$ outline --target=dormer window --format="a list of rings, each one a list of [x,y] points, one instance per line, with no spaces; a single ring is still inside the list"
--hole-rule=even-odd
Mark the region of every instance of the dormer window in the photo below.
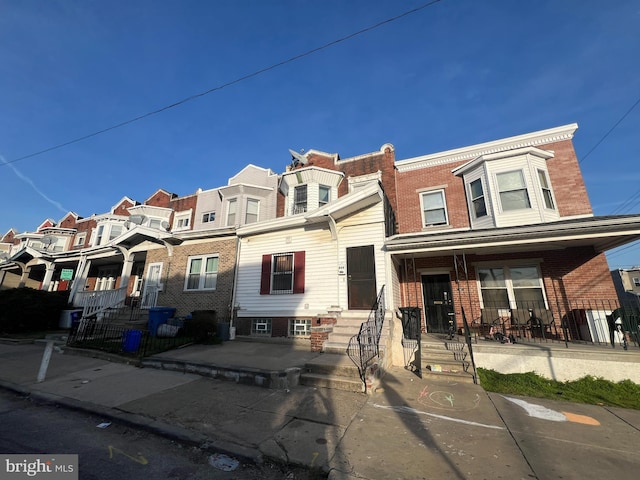
[[[191,215],[191,210],[187,210],[189,211],[185,211],[178,213],[176,213],[174,218],[173,225],[173,230],[185,230],[189,229],[190,225]]]
[[[306,184],[302,185],[299,185],[294,188],[294,195],[293,214],[303,213],[307,211],[307,185]]]
[[[507,211],[531,208],[529,197],[523,173],[521,170],[499,173],[496,175],[499,191],[499,196],[503,211]]]
[[[208,212],[203,214],[202,219],[202,223],[207,223],[214,222],[215,220],[215,211],[211,211],[213,212]]]

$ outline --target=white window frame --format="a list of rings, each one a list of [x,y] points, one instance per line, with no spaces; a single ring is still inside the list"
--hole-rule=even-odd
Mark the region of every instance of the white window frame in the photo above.
[[[271,335],[272,331],[272,318],[251,318],[251,335]]]
[[[633,276],[632,281],[635,287],[640,287],[640,277],[634,277]]]
[[[190,227],[191,216],[191,212],[190,211],[186,212],[176,213],[174,217],[173,228],[174,231],[183,230],[188,230]]]
[[[108,242],[110,242],[118,237],[123,233],[124,229],[124,225],[122,224],[112,224],[109,229],[109,233]],[[119,227],[119,231],[116,235],[113,230],[118,230]]]
[[[540,186],[544,207],[549,210],[556,210],[554,198],[553,194],[549,180],[548,174],[546,170],[539,168],[535,170],[537,170],[538,181]]]
[[[235,226],[237,222],[236,220],[238,212],[238,207],[237,209],[238,203],[237,198],[230,198],[227,203],[227,213],[226,226]]]
[[[207,254],[205,255],[189,256],[187,262],[184,287],[184,291],[212,291],[217,289],[217,278],[219,270],[219,254]],[[217,260],[215,273],[214,271],[208,272],[206,270],[209,259],[215,259]],[[195,260],[200,260],[200,270],[196,272],[191,271],[192,265]],[[193,278],[197,278],[198,285],[194,288],[190,288],[190,281]],[[210,280],[213,279],[213,286],[205,286],[208,280]]]
[[[435,226],[445,226],[449,225],[449,222],[447,208],[446,197],[444,189],[434,190],[424,191],[420,192],[420,202],[422,221],[423,228]],[[428,212],[429,211],[442,211],[444,215],[444,222],[432,223],[427,221],[425,199],[425,197],[433,196],[437,194],[439,195],[442,202],[442,206],[438,206],[438,208],[429,208]]]
[[[536,268],[538,285],[525,288],[537,289],[539,288],[542,294],[542,300],[545,308],[548,308],[548,302],[539,264],[525,261],[521,262],[516,262],[504,264],[488,264],[476,265],[476,277],[479,297],[482,307],[514,308],[533,308],[531,303],[524,302],[524,305],[519,305],[516,299],[515,292],[520,289],[524,289],[525,287],[514,286],[514,281],[510,271],[520,268]],[[494,305],[487,303],[482,293],[483,289],[480,277],[480,269],[501,269],[504,274],[504,286],[494,287],[484,287],[485,290],[494,289],[507,291],[508,305]]]
[[[330,187],[326,185],[319,185],[318,194],[318,207],[322,207],[327,204],[331,201],[331,187]],[[326,201],[322,201],[322,192],[326,190]]]
[[[288,332],[289,337],[297,338],[302,337],[309,337],[311,334],[311,319],[289,319]]]
[[[83,234],[77,234],[75,238],[74,248],[75,247],[80,247],[84,246],[86,239],[86,233],[81,233]]]
[[[259,221],[260,205],[260,200],[253,198],[247,198],[246,202],[245,219],[245,224],[255,223]],[[250,205],[255,205],[255,213],[250,213]],[[255,216],[255,220],[249,220],[250,215]]]
[[[209,211],[211,212],[206,212],[202,214],[202,223],[210,223],[215,221],[216,212],[214,211]]]
[[[522,169],[514,169],[495,173],[496,183],[498,191],[498,195],[502,212],[508,212],[531,209],[532,207],[525,174]],[[522,184],[517,188],[507,188],[502,190],[500,186],[500,178],[505,175],[519,173]],[[517,206],[513,207],[506,203],[508,208],[505,208],[505,202],[503,199],[503,194],[506,196],[515,192],[522,192],[524,195],[522,199],[527,204],[524,206]]]
[[[477,219],[488,216],[487,203],[486,198],[487,200],[485,189],[481,178],[471,181],[468,185],[469,196],[471,204],[471,209],[473,217]],[[480,184],[481,194],[482,195],[474,196],[473,188],[474,184]],[[476,208],[476,203],[481,201],[482,205],[484,208],[484,213],[479,215]]]
[[[99,246],[101,243],[104,236],[105,226],[106,225],[102,224],[97,226],[96,233],[95,241],[94,242],[94,246]]]
[[[309,193],[308,184],[302,184],[300,185],[296,185],[293,190],[292,209],[292,214],[295,215],[300,213],[304,213],[308,211]],[[298,195],[298,192],[301,192],[304,191],[304,201],[298,197],[302,198],[302,194]]]

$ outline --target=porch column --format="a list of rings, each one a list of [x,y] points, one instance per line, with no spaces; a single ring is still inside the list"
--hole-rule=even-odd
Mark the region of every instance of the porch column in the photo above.
[[[24,266],[22,270],[22,274],[18,285],[18,288],[22,288],[26,286],[26,283],[30,274],[31,266]]]
[[[41,290],[46,291],[48,291],[51,282],[55,271],[55,264],[52,262],[47,262],[46,265],[46,269],[45,276],[42,283]]]
[[[134,261],[133,255],[126,255],[124,263],[123,261],[123,266],[121,274],[120,287],[128,287]]]

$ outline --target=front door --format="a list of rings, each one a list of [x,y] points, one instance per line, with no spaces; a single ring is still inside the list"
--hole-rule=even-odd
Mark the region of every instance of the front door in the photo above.
[[[348,308],[351,310],[370,310],[374,305],[377,297],[376,292],[375,267],[375,258],[373,245],[354,247],[347,248],[347,265],[348,287]]]
[[[425,310],[425,315],[426,329],[427,333],[448,333],[448,323],[453,314],[453,304],[451,290],[451,282],[448,274],[436,274],[434,275],[423,275],[422,280]]]
[[[162,268],[163,264],[160,262],[149,264],[146,278],[144,282],[144,291],[141,306],[143,308],[149,308],[157,306],[157,299],[159,291],[161,291],[163,286],[161,282]]]

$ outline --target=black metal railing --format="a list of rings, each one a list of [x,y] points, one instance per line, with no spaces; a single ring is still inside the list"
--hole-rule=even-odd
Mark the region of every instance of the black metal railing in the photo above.
[[[474,384],[478,384],[478,379],[475,362],[473,351],[472,340],[472,336],[470,326],[466,316],[464,308],[462,308],[462,315],[464,330],[465,341],[469,354],[470,361],[472,369],[473,380]]]
[[[588,343],[602,345],[609,344],[614,347],[623,345],[624,341],[632,345],[640,346],[640,306],[632,304],[621,304],[616,298],[602,300],[561,300],[555,304],[536,301],[523,301],[513,305],[485,302],[478,315],[473,320],[470,327],[476,336],[503,342],[546,342],[551,341],[564,342],[567,347],[573,343]]]
[[[354,363],[358,369],[360,378],[363,382],[365,394],[367,390],[366,374],[367,368],[372,364],[372,360],[379,355],[379,344],[385,313],[385,303],[384,296],[385,286],[382,287],[369,315],[368,320],[362,323],[359,330],[359,333],[351,337],[347,349],[347,354]]]
[[[134,325],[112,324],[93,319],[84,319],[73,327],[68,337],[67,345],[71,347],[97,350],[130,358],[141,358],[181,347],[193,343],[210,343],[216,335],[215,328],[204,330],[201,325],[194,322],[171,322],[157,326],[156,332],[151,332],[148,328]],[[229,323],[222,322],[222,326]]]
[[[400,307],[400,318],[402,323],[403,335],[401,343],[403,347],[404,361],[404,368],[412,371],[421,378],[422,372],[421,359],[421,309],[418,307]]]

